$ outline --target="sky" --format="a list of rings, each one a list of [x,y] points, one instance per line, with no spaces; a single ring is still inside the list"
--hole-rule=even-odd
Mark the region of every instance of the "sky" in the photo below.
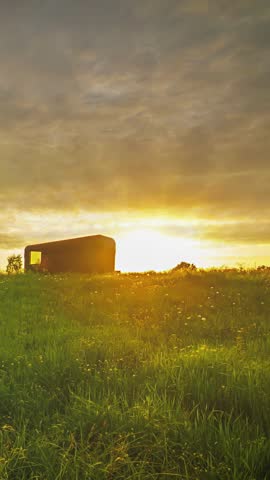
[[[200,266],[242,264],[256,265],[270,263],[270,0],[0,0],[0,206],[0,269],[5,267],[7,254],[23,251],[24,246],[32,243],[99,233],[113,236],[117,242],[117,267],[123,270],[166,269],[184,260],[193,260]]]

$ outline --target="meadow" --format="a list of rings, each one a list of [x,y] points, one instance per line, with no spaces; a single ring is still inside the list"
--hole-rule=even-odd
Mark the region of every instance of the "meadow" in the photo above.
[[[207,271],[89,276],[69,275],[56,276],[32,274],[0,275],[0,480],[18,480],[152,480],[156,479],[211,480],[269,480],[270,473],[270,273],[244,270],[232,271]]]

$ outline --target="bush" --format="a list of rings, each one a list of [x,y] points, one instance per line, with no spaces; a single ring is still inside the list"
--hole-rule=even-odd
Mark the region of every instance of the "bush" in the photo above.
[[[182,271],[184,270],[193,271],[197,270],[197,267],[193,264],[186,262],[182,261],[181,263],[175,266],[172,270],[173,271],[178,271],[178,270]]]
[[[8,262],[6,269],[6,271],[8,274],[19,273],[22,271],[22,257],[19,253],[18,255],[14,254],[10,256],[9,256],[7,260]]]

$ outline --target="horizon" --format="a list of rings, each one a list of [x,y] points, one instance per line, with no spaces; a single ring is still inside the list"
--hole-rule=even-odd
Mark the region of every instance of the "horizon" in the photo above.
[[[263,265],[267,265],[266,257],[258,257],[259,262],[254,262],[247,252],[248,244],[245,247],[242,258],[238,255],[238,246],[228,245],[218,242],[206,241],[202,242],[199,238],[185,237],[170,236],[153,229],[154,228],[128,229],[131,225],[130,222],[125,225],[126,231],[115,235],[107,234],[116,241],[116,262],[115,269],[124,273],[133,272],[144,272],[152,270],[159,272],[166,271],[171,269],[183,261],[194,264],[198,268],[206,269],[213,268],[231,268],[233,267],[250,269]],[[21,254],[23,259],[24,253],[24,249],[28,245],[24,245],[23,249],[13,249],[7,254]],[[67,234],[65,237],[50,238],[46,240],[50,242],[59,241],[72,238]],[[0,271],[5,269],[7,262],[7,257],[3,257]],[[74,230],[73,238],[80,238],[88,235],[84,234],[76,235]],[[90,235],[108,235],[97,231]],[[31,245],[41,243],[46,242],[31,242]],[[190,227],[190,221],[186,224]],[[232,256],[235,251],[235,257]]]

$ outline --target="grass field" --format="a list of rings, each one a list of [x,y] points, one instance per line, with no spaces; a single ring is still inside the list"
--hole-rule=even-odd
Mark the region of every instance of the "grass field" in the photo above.
[[[42,276],[26,274],[0,277],[0,479],[42,480],[189,479],[268,480],[270,474],[270,273],[244,272],[201,271],[192,273],[140,274],[105,276]]]

